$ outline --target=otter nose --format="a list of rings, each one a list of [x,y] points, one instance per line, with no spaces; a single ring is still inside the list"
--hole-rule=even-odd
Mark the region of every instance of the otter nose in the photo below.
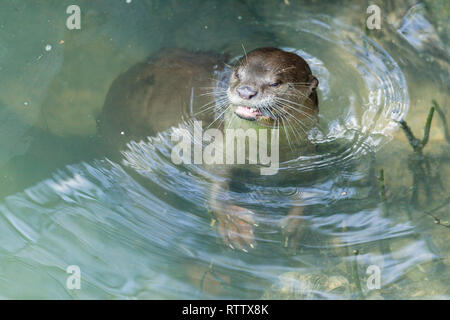
[[[241,86],[236,89],[240,97],[244,99],[250,99],[253,97],[257,95],[258,91],[257,91],[253,88],[249,86]]]

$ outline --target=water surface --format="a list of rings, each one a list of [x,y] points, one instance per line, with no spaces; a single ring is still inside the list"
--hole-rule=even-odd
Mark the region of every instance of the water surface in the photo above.
[[[448,121],[448,44],[445,31],[448,7],[439,2],[410,5],[399,1],[396,6],[380,1],[380,8],[389,12],[379,31],[364,28],[366,4],[352,1],[289,4],[270,1],[222,3],[218,1],[169,2],[163,1],[81,1],[82,30],[69,31],[65,26],[67,1],[47,1],[38,5],[19,0],[0,4],[0,298],[260,298],[293,299],[318,298],[449,298],[449,146],[443,123],[435,111],[429,141],[422,156],[415,155],[397,121],[406,120],[417,137],[421,138],[427,114],[434,98]],[[256,248],[246,253],[223,246],[212,224],[205,204],[213,181],[222,178],[220,169],[211,172],[199,165],[176,166],[171,162],[171,128],[143,141],[133,141],[123,150],[121,159],[108,159],[98,146],[96,121],[111,82],[121,73],[165,46],[226,53],[233,59],[242,55],[242,42],[248,50],[262,46],[275,46],[302,54],[319,80],[320,126],[308,134],[317,147],[315,153],[303,155],[281,164],[277,180],[262,176],[252,180],[242,178],[243,190],[222,195],[257,213]],[[306,205],[302,223],[304,229],[295,254],[286,248],[279,224],[292,205]],[[66,285],[68,265],[78,265],[82,273],[82,289],[70,291]],[[370,266],[380,269],[381,289],[367,287]],[[379,170],[384,169],[386,197],[380,192]],[[306,286],[318,279],[313,289]]]

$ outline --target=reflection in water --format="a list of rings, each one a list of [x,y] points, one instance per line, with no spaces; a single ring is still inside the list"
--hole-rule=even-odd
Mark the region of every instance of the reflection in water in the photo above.
[[[425,17],[426,13],[423,4],[418,4],[409,9],[403,18],[399,27],[397,31],[412,46],[420,51],[424,50],[426,46],[434,46],[442,50],[443,50],[442,44],[432,24]]]
[[[142,149],[148,144],[131,144],[127,164],[135,163],[134,168],[143,167],[142,159],[154,165],[148,170],[139,172],[162,189],[150,192],[118,164],[105,160],[71,166],[22,193],[6,198],[1,207],[1,240],[3,253],[14,257],[14,264],[27,264],[31,270],[45,269],[51,277],[32,277],[31,287],[60,288],[60,290],[47,292],[49,298],[55,293],[62,298],[68,294],[62,287],[65,268],[69,265],[79,265],[83,273],[83,283],[86,287],[80,293],[80,297],[163,297],[178,298],[190,296],[203,275],[195,269],[206,272],[212,262],[219,279],[228,279],[228,283],[217,292],[220,296],[239,297],[259,297],[270,282],[275,284],[278,275],[290,272],[318,273],[344,275],[352,258],[351,254],[345,257],[346,246],[364,247],[358,260],[361,269],[373,264],[383,267],[383,286],[395,281],[410,267],[434,257],[423,240],[419,239],[400,248],[396,259],[380,251],[379,241],[414,235],[414,226],[396,217],[385,218],[375,196],[377,185],[367,179],[372,164],[369,158],[357,158],[339,169],[325,169],[320,178],[313,185],[291,184],[278,188],[249,185],[250,192],[246,194],[233,194],[236,200],[257,212],[257,249],[247,254],[223,249],[203,207],[210,186],[200,170],[193,166],[182,168],[170,165],[165,157],[171,150],[167,144],[168,135],[162,134],[159,142],[152,141],[153,148]],[[303,222],[305,231],[298,254],[291,256],[284,248],[278,224],[290,205],[300,201],[308,206]],[[172,206],[162,199],[175,200]],[[165,195],[155,197],[158,192]]]
[[[173,165],[170,156],[174,144],[170,138],[173,128],[141,142],[131,141],[122,152],[122,159],[113,161],[103,157],[69,166],[35,185],[0,201],[0,297],[11,298],[281,298],[396,298],[411,297],[423,291],[425,273],[435,274],[433,297],[447,296],[446,283],[436,284],[446,275],[438,261],[443,260],[424,231],[425,226],[412,221],[403,203],[393,205],[388,213],[380,200],[376,169],[376,154],[391,141],[398,128],[396,121],[405,118],[409,105],[408,89],[404,75],[394,60],[380,45],[333,17],[294,12],[288,20],[283,15],[270,19],[273,32],[284,35],[283,46],[302,55],[320,80],[320,128],[310,131],[310,137],[317,147],[315,154],[301,155],[281,164],[279,174],[273,177],[239,178],[244,188],[221,195],[256,213],[256,248],[247,253],[225,249],[210,219],[206,205],[212,182],[225,178],[221,167],[210,168],[200,165]],[[307,207],[300,221],[299,246],[295,254],[286,248],[281,225],[293,204]],[[79,265],[82,273],[82,291],[68,291],[65,286],[68,265]],[[368,291],[366,269],[371,266],[380,267],[382,290]],[[412,31],[419,22],[406,15],[399,31],[412,45],[419,41]],[[192,118],[179,126],[188,126]]]

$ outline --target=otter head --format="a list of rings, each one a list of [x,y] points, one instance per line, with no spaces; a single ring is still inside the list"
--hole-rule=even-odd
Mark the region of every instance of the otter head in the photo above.
[[[235,115],[242,119],[254,121],[266,126],[278,125],[283,126],[287,122],[302,121],[316,117],[318,110],[318,104],[316,90],[319,81],[313,76],[307,63],[299,55],[274,48],[261,48],[250,52],[241,58],[234,67],[230,76],[227,94]]]

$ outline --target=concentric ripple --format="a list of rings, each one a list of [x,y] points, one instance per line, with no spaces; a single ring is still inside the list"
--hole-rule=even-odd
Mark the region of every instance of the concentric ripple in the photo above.
[[[170,136],[177,130],[191,127],[192,118],[145,141],[131,141],[123,152],[122,163],[116,163],[107,159],[74,165],[29,189],[5,199],[0,205],[0,256],[11,257],[0,267],[0,279],[17,271],[30,275],[27,284],[41,291],[29,293],[31,297],[55,298],[59,297],[90,298],[261,298],[289,274],[337,276],[354,289],[355,279],[349,271],[354,265],[355,257],[350,248],[359,248],[359,275],[364,276],[366,267],[375,264],[383,267],[382,285],[388,285],[400,279],[410,267],[436,258],[423,240],[413,240],[397,249],[396,259],[382,248],[384,241],[407,240],[415,235],[414,226],[398,217],[385,215],[377,197],[378,187],[373,175],[374,153],[390,140],[397,127],[397,121],[405,117],[409,103],[405,78],[394,60],[383,48],[360,32],[327,16],[299,15],[294,23],[281,17],[271,22],[275,32],[286,36],[280,39],[283,49],[296,52],[306,59],[320,82],[320,127],[310,132],[310,138],[317,146],[317,152],[299,156],[281,164],[277,176],[234,177],[242,185],[236,190],[219,190],[219,198],[252,210],[258,225],[255,230],[256,248],[247,252],[233,250],[223,245],[208,212],[207,204],[213,183],[230,181],[223,166],[210,167],[196,164],[175,165],[170,158],[174,144]],[[290,208],[304,206],[304,214],[300,217],[302,230],[295,256],[286,247],[281,226]],[[64,289],[67,265],[80,265],[85,286],[78,296]],[[315,287],[317,298],[355,298],[355,290],[333,293],[321,287]],[[15,290],[15,282],[3,283],[11,291]]]
[[[274,22],[275,29],[295,29],[295,37],[314,43],[316,54],[286,45],[283,50],[295,52],[305,58],[320,81],[319,90],[320,94],[321,126],[310,131],[310,138],[318,148],[316,153],[303,155],[282,163],[277,177],[228,177],[224,166],[209,167],[196,164],[178,166],[171,163],[170,153],[175,144],[171,141],[171,134],[177,130],[190,127],[195,118],[191,118],[178,126],[146,141],[129,143],[128,150],[123,151],[125,167],[132,168],[186,205],[191,206],[208,221],[209,217],[205,214],[212,184],[218,181],[239,181],[243,183],[239,190],[219,190],[219,198],[253,210],[257,215],[258,229],[255,237],[260,249],[251,254],[252,260],[226,251],[220,255],[210,251],[198,251],[206,237],[195,230],[184,231],[198,235],[197,246],[191,249],[204,258],[203,265],[213,264],[226,274],[244,273],[248,277],[255,277],[262,281],[275,281],[277,272],[291,270],[284,265],[297,259],[278,260],[283,254],[283,240],[280,229],[282,219],[292,206],[305,206],[305,213],[302,219],[311,236],[302,239],[301,247],[305,250],[332,250],[351,245],[373,245],[380,241],[408,236],[414,233],[413,227],[407,223],[395,223],[383,216],[376,199],[377,187],[372,178],[374,153],[392,138],[393,133],[398,129],[397,121],[404,118],[408,109],[408,93],[405,78],[395,61],[382,47],[358,31],[326,16],[298,18],[298,25]],[[314,261],[314,254],[309,253],[299,259],[311,267],[328,268],[331,260],[324,264]],[[433,257],[421,243],[416,249],[424,252],[423,262]],[[228,77],[229,69],[217,75],[221,87]],[[270,264],[259,256],[264,250],[270,250]],[[396,276],[391,275],[385,279],[387,283],[395,280]],[[294,44],[303,42],[294,38],[286,41]],[[221,239],[213,232],[209,235],[217,238],[216,243],[221,244]],[[238,291],[244,288],[244,282],[233,288]],[[401,274],[397,268],[392,273]]]

